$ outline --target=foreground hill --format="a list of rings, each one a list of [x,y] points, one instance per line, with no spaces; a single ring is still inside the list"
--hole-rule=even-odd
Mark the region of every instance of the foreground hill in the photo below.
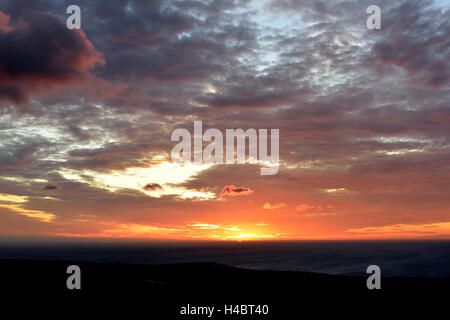
[[[424,311],[428,315],[448,304],[450,285],[450,278],[381,278],[381,290],[367,290],[366,277],[340,276],[300,272],[264,271],[241,269],[213,263],[200,263],[157,265],[139,265],[108,263],[93,263],[64,261],[0,260],[1,289],[9,295],[3,301],[7,307],[8,302],[46,306],[45,312],[63,308],[67,310],[103,314],[119,313],[144,315],[150,319],[311,319],[306,314],[312,314],[319,318],[339,315],[347,317],[364,319],[370,316],[398,316],[402,317]],[[74,264],[81,268],[81,290],[67,290],[66,281],[70,275],[66,273],[67,267]],[[214,312],[208,313],[206,308],[214,308]],[[259,313],[249,311],[255,311],[259,305]]]

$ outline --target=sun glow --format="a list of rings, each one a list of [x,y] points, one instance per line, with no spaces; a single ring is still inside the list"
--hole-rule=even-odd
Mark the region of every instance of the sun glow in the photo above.
[[[148,167],[134,167],[119,171],[119,170],[106,173],[101,173],[90,170],[81,170],[63,169],[58,172],[67,179],[88,184],[94,187],[108,190],[114,192],[129,190],[133,190],[141,192],[149,196],[158,198],[165,195],[175,195],[182,199],[198,199],[202,200],[213,199],[216,195],[212,192],[200,190],[190,190],[183,187],[175,186],[189,180],[196,175],[212,166],[208,164],[179,164],[168,161],[159,161],[155,164]],[[146,189],[145,186],[150,183],[159,185],[162,187],[152,190]]]
[[[270,233],[268,234],[261,231],[253,231],[251,227],[232,225],[218,224],[198,222],[188,223],[184,225],[163,225],[149,224],[127,223],[101,222],[102,230],[96,233],[89,233],[85,234],[79,233],[61,232],[57,234],[58,236],[88,238],[111,238],[134,239],[156,239],[161,238],[179,240],[187,239],[204,240],[220,240],[229,241],[259,240],[279,238],[281,234]]]

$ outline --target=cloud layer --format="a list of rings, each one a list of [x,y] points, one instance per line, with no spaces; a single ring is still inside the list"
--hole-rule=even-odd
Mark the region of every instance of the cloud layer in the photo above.
[[[77,1],[82,13],[82,31],[65,28],[66,8],[60,1],[29,1],[27,5],[13,0],[0,2],[0,194],[4,195],[0,209],[0,234],[27,236],[78,235],[143,236],[160,232],[163,237],[187,238],[208,237],[208,231],[197,226],[217,226],[214,237],[280,238],[301,239],[370,237],[369,233],[406,233],[418,226],[438,226],[427,237],[448,236],[445,228],[448,218],[450,179],[450,130],[449,1],[381,1],[382,30],[366,30],[368,1],[344,0],[336,1],[288,0],[266,1],[114,1]],[[201,120],[206,128],[276,128],[280,129],[280,170],[274,177],[259,176],[259,164],[229,165],[176,166],[170,162],[170,133],[176,128],[192,129],[194,120]]]

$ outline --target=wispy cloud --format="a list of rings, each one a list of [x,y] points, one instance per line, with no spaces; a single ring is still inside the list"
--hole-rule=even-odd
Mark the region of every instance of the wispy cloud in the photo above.
[[[273,210],[286,207],[288,206],[284,203],[281,203],[283,202],[273,204],[273,205],[268,202],[267,202],[263,205],[263,209],[268,210]]]
[[[446,222],[442,222],[419,224],[392,224],[383,226],[369,227],[347,229],[347,232],[351,233],[357,236],[361,236],[369,238],[406,238],[429,237],[450,237],[450,222],[444,221]]]
[[[36,219],[42,222],[52,222],[56,217],[54,214],[39,210],[28,209],[24,207],[28,201],[28,196],[20,196],[0,193],[0,208],[4,208],[16,214],[24,216],[29,218]]]

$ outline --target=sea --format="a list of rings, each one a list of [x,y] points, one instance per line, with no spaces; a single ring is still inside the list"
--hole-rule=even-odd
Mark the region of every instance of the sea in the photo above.
[[[65,260],[88,262],[111,262],[133,264],[164,264],[202,262],[213,262],[242,268],[262,270],[300,271],[341,275],[365,275],[368,265],[378,265],[381,269],[382,275],[389,277],[450,277],[450,240],[425,240],[421,241],[290,241],[268,242],[163,242],[85,242],[55,242],[0,241],[0,259],[20,259]]]

